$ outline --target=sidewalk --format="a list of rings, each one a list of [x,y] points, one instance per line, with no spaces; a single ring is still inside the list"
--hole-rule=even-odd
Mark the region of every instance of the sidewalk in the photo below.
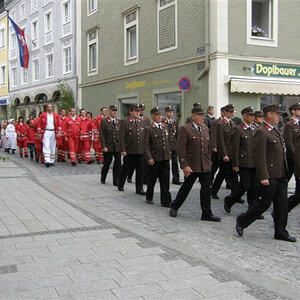
[[[49,169],[30,161],[15,159],[0,164],[0,299],[240,299],[297,299],[299,276],[299,245],[287,245],[271,239],[272,230],[269,218],[247,230],[244,240],[234,236],[233,220],[236,213],[246,206],[238,206],[232,216],[225,216],[222,212],[222,201],[214,202],[215,212],[223,217],[221,225],[199,222],[199,194],[196,185],[189,200],[180,213],[177,219],[168,218],[168,209],[160,208],[157,202],[154,206],[146,205],[143,197],[133,194],[134,185],[126,184],[124,193],[120,193],[109,183],[104,186],[99,183],[99,165],[71,167],[66,164],[61,164]],[[294,221],[292,216],[293,232],[299,231],[299,221]],[[273,269],[273,276],[269,276],[269,270],[260,269],[262,265]],[[280,269],[282,263],[287,269],[283,275]],[[257,227],[262,227],[256,235],[252,234]],[[172,195],[179,188],[172,185]],[[290,278],[289,272],[294,273],[294,280]],[[265,286],[272,283],[277,286],[270,285],[270,290]],[[298,208],[294,213],[295,218],[299,212]],[[231,249],[232,262],[228,253]],[[257,261],[257,269],[253,268]],[[260,281],[262,276],[266,282]]]

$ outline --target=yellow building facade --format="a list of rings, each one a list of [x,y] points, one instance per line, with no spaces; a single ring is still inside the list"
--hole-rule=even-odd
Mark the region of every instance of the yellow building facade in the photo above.
[[[4,120],[8,118],[9,92],[8,68],[8,41],[7,34],[8,22],[7,13],[5,10],[0,13],[0,120]]]

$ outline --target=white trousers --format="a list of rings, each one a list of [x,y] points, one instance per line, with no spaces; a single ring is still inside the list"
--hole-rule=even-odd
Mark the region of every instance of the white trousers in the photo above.
[[[55,131],[48,131],[46,130],[43,137],[43,151],[45,162],[46,163],[54,163],[55,159],[56,146]]]

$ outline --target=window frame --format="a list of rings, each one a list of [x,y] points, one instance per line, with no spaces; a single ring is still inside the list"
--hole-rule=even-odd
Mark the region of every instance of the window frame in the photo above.
[[[40,67],[39,58],[34,58],[36,59],[33,59],[32,64],[33,68],[32,66],[32,82],[38,82],[40,79]],[[36,79],[36,78],[35,74],[36,76],[35,62],[39,63],[38,64],[38,79]]]
[[[98,34],[99,36],[98,30],[99,32],[98,28],[95,28],[87,32],[87,68],[88,76],[90,76],[97,75],[99,67],[98,66],[99,60],[98,55],[99,57],[98,42]],[[96,45],[96,69],[94,70],[90,70],[90,45],[94,44],[94,40],[95,41]],[[91,41],[89,39],[89,35],[95,31],[96,33],[96,37],[95,39]]]
[[[95,1],[95,8],[92,10],[90,10],[90,5],[89,7],[90,1],[91,0],[87,0],[87,16],[89,16],[97,12],[98,10],[98,1],[96,0],[92,0]]]
[[[62,2],[62,25],[65,25],[71,22],[71,2],[70,0],[66,0]],[[69,8],[68,7],[69,12],[68,19],[69,20],[65,21],[65,5],[68,4]]]
[[[22,68],[22,85],[27,85],[28,83],[28,69],[26,68]],[[25,79],[24,73],[25,74],[26,71],[26,80],[27,78],[26,82],[24,79]]]
[[[12,87],[16,87],[17,85],[17,67],[15,66],[11,68],[12,77],[11,75],[12,80],[11,83],[12,83],[11,85]]]
[[[47,11],[44,14],[44,22],[45,30],[45,34],[49,33],[53,31],[53,13],[52,9]],[[47,30],[48,29],[47,26],[47,15],[50,15],[51,17],[51,29]]]
[[[136,8],[132,10],[123,15],[124,21],[124,64],[125,66],[133,64],[138,63],[139,59],[139,10],[140,9]],[[128,37],[127,34],[133,26],[136,30],[136,56],[130,57],[128,55],[130,52],[130,41],[128,41]],[[136,19],[127,24],[126,21],[126,17],[136,12]]]
[[[169,3],[164,6],[160,7],[160,0],[157,0],[157,52],[160,53],[168,52],[174,50],[176,50],[178,47],[178,7],[177,0],[174,0],[174,2]],[[160,49],[160,18],[159,20],[160,11],[169,7],[173,5],[175,5],[175,45],[168,48],[162,49]]]
[[[5,86],[7,82],[6,68],[6,64],[1,64],[0,67],[0,86]],[[4,73],[2,73],[3,71],[3,66],[4,68]],[[3,75],[5,76],[2,76]]]
[[[3,43],[4,44],[0,44],[0,48],[2,50],[6,48],[6,40],[5,29],[6,29],[4,25],[0,26],[0,43],[1,43],[1,38],[2,34],[1,34],[3,31]]]
[[[53,51],[52,51],[48,53],[46,53],[45,58],[46,56],[45,62],[46,66],[45,70],[46,68],[46,74],[45,78],[48,79],[50,79],[54,77],[54,60]],[[49,72],[48,63],[48,57],[51,56],[52,56],[52,75],[50,76],[48,76]]]
[[[22,1],[24,2],[20,3],[20,13],[19,11],[20,17],[19,15],[20,19],[19,21],[21,22],[25,20],[27,16],[26,15],[26,2]],[[22,17],[21,7],[24,6],[24,14]]]
[[[65,74],[69,74],[72,73],[72,49],[70,44],[67,45],[62,48],[62,54],[63,52],[62,58],[63,62],[62,64],[63,68],[63,72],[61,73]],[[66,70],[66,57],[65,52],[68,48],[70,51],[70,70]]]
[[[277,47],[278,45],[278,0],[268,0],[272,3],[271,6],[272,11],[271,13],[269,12],[271,19],[270,21],[269,19],[269,29],[271,36],[269,37],[265,37],[253,36],[252,33],[252,4],[253,0],[247,0],[247,44],[252,45],[260,46],[273,47]]]

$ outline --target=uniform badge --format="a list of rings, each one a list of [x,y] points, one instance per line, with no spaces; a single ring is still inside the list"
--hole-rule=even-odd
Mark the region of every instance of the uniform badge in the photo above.
[[[273,130],[272,129],[269,125],[265,125],[265,128],[269,131]]]

